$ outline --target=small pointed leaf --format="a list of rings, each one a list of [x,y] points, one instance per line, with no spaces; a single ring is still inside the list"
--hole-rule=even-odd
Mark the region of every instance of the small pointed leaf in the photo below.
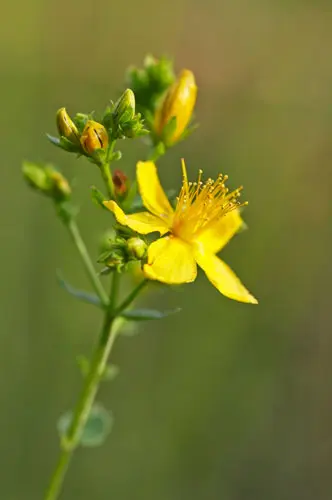
[[[61,272],[57,271],[57,278],[61,287],[65,289],[68,293],[77,299],[86,303],[87,303],[100,307],[102,307],[102,305],[99,298],[95,295],[85,291],[77,289],[73,287],[67,282],[63,279]]]
[[[106,439],[112,428],[113,422],[112,414],[108,411],[100,404],[96,403],[92,408],[89,416],[84,428],[80,441],[80,445],[87,447],[94,447],[102,445]],[[62,438],[64,445],[66,444],[66,437],[71,424],[73,415],[72,411],[67,411],[59,418],[57,427],[61,438]]]
[[[169,316],[177,313],[181,311],[181,308],[176,308],[176,309],[165,311],[160,311],[152,309],[134,309],[121,312],[121,316],[127,320],[132,321],[138,321],[153,320],[162,319]]]
[[[104,200],[105,202],[106,200],[106,199],[102,192],[97,188],[95,186],[91,186],[91,197],[93,202],[97,205],[101,207],[106,210],[108,209],[103,205]]]

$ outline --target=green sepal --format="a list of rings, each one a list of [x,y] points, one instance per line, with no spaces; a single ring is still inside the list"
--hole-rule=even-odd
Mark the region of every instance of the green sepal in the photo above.
[[[114,420],[112,414],[108,411],[99,403],[95,403],[92,407],[80,438],[80,445],[84,447],[94,447],[102,445],[105,441],[112,428]],[[61,440],[61,444],[64,449],[70,448],[70,442],[68,441],[67,434],[71,425],[73,416],[73,412],[70,410],[61,415],[58,421],[57,427]]]
[[[57,279],[61,287],[78,300],[98,307],[102,307],[102,304],[99,298],[94,294],[81,290],[75,288],[63,279],[61,271],[57,271]]]
[[[47,137],[50,142],[57,147],[64,150],[68,152],[82,154],[82,150],[80,146],[77,144],[75,144],[70,141],[66,138],[62,136],[59,138],[49,135],[51,134],[46,134]]]
[[[79,113],[77,113],[73,119],[73,121],[77,127],[81,135],[86,125],[87,121],[93,119],[93,112],[89,114]]]
[[[121,160],[122,156],[122,152],[119,150],[118,150],[114,152],[110,155],[109,160],[111,162],[117,161]]]
[[[199,124],[197,123],[193,123],[187,127],[181,135],[177,142],[180,142],[184,140],[190,136],[191,136],[194,131],[199,127]]]
[[[165,155],[167,149],[165,144],[161,140],[154,145],[152,154],[150,158],[151,161],[156,161],[156,160],[164,155]]]
[[[162,142],[167,146],[171,144],[172,142],[172,138],[175,132],[177,124],[177,118],[174,116],[170,118],[170,119],[164,127],[162,131]]]
[[[91,198],[94,203],[98,206],[102,207],[103,209],[107,210],[107,209],[102,202],[107,201],[107,200],[103,194],[97,187],[93,186],[91,186]]]
[[[162,319],[169,316],[180,312],[182,308],[176,308],[176,309],[165,311],[160,311],[152,309],[133,309],[121,312],[121,317],[122,317],[129,321],[138,321],[155,320]]]

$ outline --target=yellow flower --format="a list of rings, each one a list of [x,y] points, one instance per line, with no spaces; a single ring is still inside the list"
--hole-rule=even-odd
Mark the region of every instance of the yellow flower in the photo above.
[[[228,176],[219,175],[216,181],[209,179],[204,184],[201,179],[203,171],[200,171],[197,182],[188,182],[185,165],[183,160],[183,184],[174,210],[162,188],[153,162],[138,162],[137,167],[137,178],[143,202],[148,211],[127,215],[122,210],[114,201],[103,202],[105,206],[113,212],[118,222],[141,234],[146,234],[158,231],[162,237],[151,244],[148,249],[148,260],[144,267],[144,273],[147,278],[170,284],[177,284],[195,281],[197,273],[197,264],[204,270],[209,280],[223,295],[238,301],[256,304],[257,300],[250,294],[227,264],[215,256],[228,242],[239,229],[242,223],[238,208],[240,204],[238,200],[240,189],[231,192],[224,186]]]
[[[106,130],[104,126],[97,122],[92,120],[88,120],[83,131],[80,141],[83,148],[85,152],[89,154],[93,154],[96,150],[101,149],[106,149],[108,145],[108,135]]]
[[[154,126],[156,134],[161,138],[163,137],[163,133],[165,128],[172,118],[176,117],[176,123],[175,127],[164,139],[167,146],[170,146],[179,140],[180,137],[185,130],[191,118],[195,104],[197,95],[197,88],[194,75],[190,70],[183,70],[180,75],[179,79],[171,86],[156,113]]]

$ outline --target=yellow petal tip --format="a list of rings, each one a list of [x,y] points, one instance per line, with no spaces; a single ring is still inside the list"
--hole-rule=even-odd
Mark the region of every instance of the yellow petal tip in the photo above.
[[[110,201],[104,201],[102,202],[103,204],[108,210],[113,211],[114,206],[115,202],[112,200],[108,200]]]

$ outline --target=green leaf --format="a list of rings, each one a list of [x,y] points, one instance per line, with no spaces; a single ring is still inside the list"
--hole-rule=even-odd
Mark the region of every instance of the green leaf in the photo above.
[[[104,200],[105,201],[108,201],[100,190],[94,186],[91,186],[91,196],[92,200],[96,205],[101,207],[106,210],[108,209],[103,205]]]
[[[177,313],[181,311],[181,308],[176,308],[176,309],[165,311],[160,311],[152,309],[135,309],[124,311],[121,314],[122,317],[130,321],[138,321],[153,320],[162,319],[169,316]]]
[[[82,433],[80,441],[81,446],[90,447],[94,447],[102,445],[105,441],[113,426],[113,415],[100,404],[96,403],[92,408],[89,416]],[[67,411],[59,418],[57,426],[59,434],[63,442],[64,446],[66,446],[66,437],[72,421],[73,415],[73,411]]]
[[[57,278],[61,287],[64,289],[71,295],[77,299],[86,303],[87,303],[100,307],[102,307],[102,305],[99,298],[95,295],[82,290],[77,289],[73,287],[67,282],[63,279],[61,271],[57,271]]]
[[[120,371],[120,368],[116,365],[112,364],[108,364],[105,368],[105,370],[103,374],[103,380],[107,381],[111,381],[116,378]]]

